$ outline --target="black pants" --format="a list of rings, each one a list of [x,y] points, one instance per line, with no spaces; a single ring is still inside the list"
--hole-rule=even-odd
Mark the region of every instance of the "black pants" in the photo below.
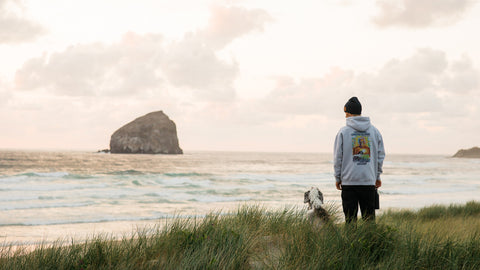
[[[341,193],[343,210],[345,216],[346,224],[357,220],[358,209],[358,205],[360,208],[363,220],[375,221],[375,193],[376,191],[375,186],[348,185],[346,186],[342,186],[342,195]]]

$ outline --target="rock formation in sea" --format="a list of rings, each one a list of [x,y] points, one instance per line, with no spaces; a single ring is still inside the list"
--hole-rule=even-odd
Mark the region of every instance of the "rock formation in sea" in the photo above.
[[[112,134],[110,142],[110,152],[113,153],[158,154],[183,154],[183,152],[179,145],[175,123],[162,111],[157,111],[146,114],[123,126]]]
[[[478,147],[472,147],[474,148],[466,149],[462,149],[457,152],[453,157],[464,158],[480,158],[480,148]]]

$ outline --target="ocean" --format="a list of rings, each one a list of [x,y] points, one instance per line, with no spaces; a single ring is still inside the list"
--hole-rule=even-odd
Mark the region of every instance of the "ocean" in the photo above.
[[[79,152],[4,151],[0,153],[0,240],[3,244],[32,245],[60,240],[66,241],[87,239],[99,234],[114,237],[127,236],[138,229],[166,222],[171,217],[181,218],[202,217],[209,213],[228,213],[244,204],[256,204],[270,209],[305,208],[302,194],[314,185],[324,193],[325,203],[341,206],[340,192],[334,188],[332,154],[312,153],[201,152],[188,152],[183,155],[131,155]],[[480,159],[460,159],[437,155],[387,155],[384,165],[383,186],[379,189],[381,210],[406,208],[415,209],[436,204],[461,204],[473,200],[480,201]]]

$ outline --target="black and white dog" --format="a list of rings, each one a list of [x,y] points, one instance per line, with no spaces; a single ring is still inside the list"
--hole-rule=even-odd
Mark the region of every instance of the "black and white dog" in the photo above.
[[[319,220],[323,223],[328,222],[330,218],[330,216],[328,213],[322,206],[324,204],[322,192],[317,188],[315,187],[311,187],[311,189],[304,193],[304,203],[308,203],[308,209],[307,214],[311,221]]]

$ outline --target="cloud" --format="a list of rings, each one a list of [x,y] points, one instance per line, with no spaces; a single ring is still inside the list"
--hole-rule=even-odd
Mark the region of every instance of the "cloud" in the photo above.
[[[420,1],[412,0],[377,0],[376,4],[380,8],[380,13],[372,20],[375,24],[381,27],[398,26],[403,26],[413,28],[418,28],[431,26],[446,25],[454,23],[461,19],[461,18],[476,1],[468,0],[424,0]]]
[[[479,76],[480,72],[475,68],[473,62],[467,55],[463,55],[462,58],[456,61],[451,64],[450,73],[447,77],[443,79],[443,83],[447,89],[453,92],[466,95],[471,94],[474,90],[478,90],[480,87],[480,80]]]
[[[261,9],[248,9],[241,7],[225,7],[216,5],[211,8],[211,14],[208,25],[204,30],[200,31],[200,35],[204,36],[204,39],[215,48],[222,48],[234,40],[234,39],[256,30],[259,31],[263,31],[265,24],[273,20],[271,16],[265,11]]]
[[[453,114],[447,109],[452,101],[459,98],[466,93],[471,93],[479,88],[478,82],[480,73],[465,54],[460,60],[449,60],[444,52],[427,48],[419,49],[411,56],[402,60],[391,60],[375,73],[358,75],[355,83],[356,93],[363,90],[375,100],[378,100],[378,110],[396,113],[440,113],[445,117],[454,117],[460,112],[468,114],[461,106]]]
[[[355,74],[351,71],[343,70],[339,68],[332,68],[330,72],[319,78],[303,78],[296,80],[290,77],[280,77],[276,78],[276,86],[261,102],[266,108],[272,112],[283,114],[312,115],[329,115],[332,111],[337,111],[334,106],[338,102],[337,98],[345,94],[351,86]]]
[[[42,90],[60,95],[73,96],[103,96],[144,94],[146,92],[170,92],[175,95],[188,95],[205,100],[215,100],[224,101],[233,100],[235,93],[233,83],[239,72],[238,64],[232,59],[222,59],[216,54],[219,50],[235,39],[253,30],[262,28],[268,17],[265,11],[234,7],[213,7],[209,23],[205,28],[187,34],[180,41],[167,41],[159,34],[140,35],[133,33],[127,33],[120,42],[110,45],[98,43],[74,45],[61,52],[48,54],[28,60],[15,74],[15,85],[18,90]]]
[[[276,78],[276,86],[270,93],[257,103],[272,114],[284,115],[275,119],[279,119],[296,115],[315,115],[329,117],[342,117],[342,111],[343,105],[349,97],[356,96],[368,102],[364,108],[367,112],[386,115],[405,114],[417,115],[426,114],[436,114],[441,117],[454,118],[472,114],[470,107],[474,105],[473,100],[463,99],[466,94],[478,97],[480,72],[466,55],[462,56],[459,60],[448,60],[444,52],[427,48],[419,49],[412,55],[404,59],[393,59],[389,61],[375,72],[356,74],[352,71],[336,68],[321,77],[296,79],[289,77],[282,77]],[[462,107],[456,105],[466,102]]]
[[[233,83],[238,74],[239,69],[237,63],[233,61],[226,61],[218,57],[214,49],[205,45],[198,36],[186,35],[182,41],[171,43],[166,50],[165,57],[161,63],[161,68],[169,82],[176,87],[184,87],[191,90],[195,96],[211,100],[230,100],[234,98],[235,94],[233,87]]]
[[[378,72],[379,73],[375,75],[376,79],[368,78],[366,83],[371,85],[367,85],[368,88],[377,89],[389,92],[400,92],[404,93],[413,92],[417,93],[429,87],[433,87],[435,83],[436,75],[441,74],[447,67],[447,60],[444,52],[430,49],[419,49],[410,57],[403,60],[393,59],[387,62]]]
[[[161,86],[162,78],[156,73],[162,53],[163,38],[159,35],[148,35],[140,36],[133,33],[127,33],[119,43],[110,45],[97,43],[71,46],[62,52],[48,54],[28,60],[15,74],[15,84],[18,90],[45,90],[59,95],[74,96],[89,96],[130,95],[156,89]]]
[[[306,149],[318,149],[323,152],[330,151],[332,140],[338,130],[344,123],[343,105],[352,96],[358,96],[363,106],[363,115],[372,116],[373,124],[382,130],[390,152],[416,152],[447,153],[455,150],[456,146],[451,140],[461,135],[467,141],[474,144],[476,135],[475,126],[479,110],[477,105],[480,100],[479,71],[467,55],[451,60],[445,52],[428,48],[421,48],[408,57],[390,60],[373,72],[356,72],[340,68],[333,68],[328,72],[320,76],[304,78],[296,78],[289,76],[274,77],[275,85],[269,93],[260,99],[239,100],[234,107],[224,108],[221,114],[225,119],[216,119],[215,124],[223,127],[235,133],[239,130],[248,130],[253,134],[270,131],[269,136],[275,138],[275,143],[267,136],[257,135],[249,137],[264,147],[272,145]],[[208,115],[214,115],[214,111],[207,111],[206,115],[198,114],[200,119],[208,119]]]
[[[192,88],[201,96],[209,99],[222,100],[230,100],[235,96],[235,92],[233,88],[233,83],[239,71],[238,65],[234,59],[227,60],[221,59],[215,53],[222,49],[234,40],[253,31],[262,31],[265,24],[272,20],[266,11],[259,9],[248,9],[241,7],[227,7],[215,5],[211,9],[211,15],[208,23],[205,29],[201,29],[185,35],[184,39],[179,42],[174,42],[169,45],[165,61],[163,64],[163,69],[170,82],[176,86]]]
[[[0,0],[0,44],[14,44],[34,41],[39,37],[46,33],[46,31],[43,26],[36,22],[24,17],[24,9],[20,0]]]

